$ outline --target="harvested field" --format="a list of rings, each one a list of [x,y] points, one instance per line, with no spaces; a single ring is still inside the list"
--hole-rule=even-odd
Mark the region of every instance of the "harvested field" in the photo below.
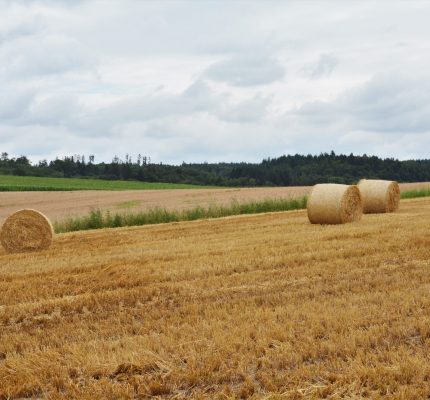
[[[186,209],[198,206],[207,206],[213,204],[229,204],[234,198],[239,201],[256,200],[262,200],[267,198],[286,197],[300,197],[308,193],[309,187],[280,187],[276,188],[249,188],[227,189],[191,189],[124,191],[83,191],[61,192],[8,192],[0,193],[0,221],[13,211],[24,208],[34,208],[44,213],[53,221],[63,219],[70,216],[86,215],[91,209],[98,208],[103,210],[124,211],[122,212],[144,210],[157,207],[169,209]]]
[[[421,399],[430,394],[430,198],[403,201],[399,211],[393,214],[364,215],[360,223],[329,226],[310,225],[304,211],[243,216],[221,219],[58,235],[49,250],[35,254],[7,255],[0,249],[0,399],[24,397],[86,399],[146,398],[152,396],[183,398],[251,398],[295,399],[306,398],[370,398]]]
[[[45,213],[53,222],[72,216],[87,215],[90,210],[97,208],[103,210],[124,211],[138,211],[158,207],[169,209],[186,209],[198,206],[204,207],[214,204],[228,204],[235,199],[241,202],[253,200],[263,200],[269,198],[287,197],[294,198],[301,197],[309,192],[310,187],[278,187],[274,188],[249,188],[227,189],[192,189],[125,191],[84,191],[62,192],[8,192],[0,193],[0,221],[7,217],[10,213],[23,208],[33,208]],[[409,183],[400,185],[402,190],[409,190],[430,187],[430,183]]]

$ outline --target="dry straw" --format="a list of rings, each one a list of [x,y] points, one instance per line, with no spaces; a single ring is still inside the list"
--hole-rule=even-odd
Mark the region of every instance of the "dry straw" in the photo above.
[[[341,224],[349,222],[357,221],[361,218],[362,212],[362,203],[359,188],[353,184],[352,186],[337,184],[318,184],[313,187],[308,199],[307,210],[309,221],[314,224]]]
[[[393,212],[398,209],[400,200],[400,189],[398,183],[394,181],[378,180],[371,180],[361,179],[358,185],[363,201],[363,213],[380,213]]]
[[[54,232],[51,224],[47,217],[35,210],[26,209],[15,212],[8,217],[1,228],[0,239],[2,245],[8,253],[21,253],[37,251],[48,249],[52,242]]]

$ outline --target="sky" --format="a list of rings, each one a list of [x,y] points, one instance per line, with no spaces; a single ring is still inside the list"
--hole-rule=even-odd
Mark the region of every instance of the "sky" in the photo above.
[[[317,154],[324,152],[367,154],[405,159],[430,157],[430,1],[238,1],[132,1],[0,0],[0,150],[15,156],[26,155],[34,161],[76,154],[95,154],[96,161],[109,161],[116,155],[123,159],[126,153],[150,156],[152,161],[165,163],[241,161],[256,162],[286,154]]]

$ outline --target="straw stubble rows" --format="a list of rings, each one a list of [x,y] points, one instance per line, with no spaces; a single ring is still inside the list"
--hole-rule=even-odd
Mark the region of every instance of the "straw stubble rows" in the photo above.
[[[387,215],[365,215],[359,223],[334,226],[321,226],[308,224],[306,211],[235,217],[213,220],[58,235],[50,250],[35,254],[7,255],[0,249],[0,399],[33,396],[55,398],[145,398],[150,395],[181,398],[196,397],[260,397],[273,394],[273,398],[376,397],[388,395],[393,398],[422,398],[430,393],[430,199],[403,201],[399,213]]]

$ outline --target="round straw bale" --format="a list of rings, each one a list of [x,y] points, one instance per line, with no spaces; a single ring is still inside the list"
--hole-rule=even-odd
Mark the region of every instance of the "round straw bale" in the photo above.
[[[328,184],[317,184],[312,189],[308,199],[307,210],[309,221],[314,224],[341,224],[349,222],[357,221],[361,218],[362,212],[362,205],[360,193],[358,187],[354,185]]]
[[[398,209],[400,201],[400,189],[398,183],[394,181],[378,180],[371,180],[361,179],[358,185],[362,197],[363,205],[363,213],[380,213],[393,212]]]
[[[29,209],[25,209],[16,212],[12,214],[7,218],[2,227],[0,233],[0,242],[8,253],[18,253],[31,252],[48,249],[52,242],[54,232],[51,224],[47,217],[37,211]]]

